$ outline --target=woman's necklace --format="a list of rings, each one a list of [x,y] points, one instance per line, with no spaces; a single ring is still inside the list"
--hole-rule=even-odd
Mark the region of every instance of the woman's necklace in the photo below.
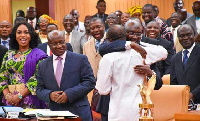
[[[24,51],[19,52],[21,51],[18,50],[17,54],[24,54],[30,50],[28,49]]]

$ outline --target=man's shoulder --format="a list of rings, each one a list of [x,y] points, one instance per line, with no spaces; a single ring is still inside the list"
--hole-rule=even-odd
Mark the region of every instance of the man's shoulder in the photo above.
[[[0,44],[0,48],[2,51],[6,51],[9,50],[5,47],[1,45]]]

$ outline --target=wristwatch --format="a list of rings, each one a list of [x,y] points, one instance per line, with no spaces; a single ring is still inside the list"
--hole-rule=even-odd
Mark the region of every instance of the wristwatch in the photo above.
[[[19,92],[18,95],[19,99],[22,99],[22,96]]]

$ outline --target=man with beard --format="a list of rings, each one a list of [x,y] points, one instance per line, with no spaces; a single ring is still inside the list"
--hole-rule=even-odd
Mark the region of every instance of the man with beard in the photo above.
[[[0,43],[1,45],[9,49],[9,39],[10,41],[9,34],[10,34],[12,30],[12,26],[11,23],[10,23],[7,21],[3,20],[0,24],[0,40],[1,38]]]
[[[167,51],[163,47],[141,43],[144,47],[147,53],[145,60],[141,57],[139,53],[132,49],[128,50],[124,52],[119,52],[109,53],[103,56],[100,62],[99,69],[97,77],[97,83],[96,87],[101,95],[105,95],[110,94],[110,99],[108,115],[108,120],[134,121],[139,119],[139,112],[138,114],[139,109],[138,105],[142,100],[139,94],[140,89],[136,86],[143,83],[145,76],[151,77],[153,72],[148,65],[150,64],[162,59],[165,59],[167,55]],[[112,25],[106,35],[106,37],[110,43],[111,42],[118,40],[122,41],[126,41],[126,34],[123,26],[119,25]],[[126,32],[129,33],[129,36],[136,36],[134,42],[139,42],[142,33],[142,29],[141,25],[136,20],[134,24],[128,22],[125,24],[126,28]],[[159,80],[155,83],[160,83]],[[144,66],[143,62],[146,64]]]
[[[63,19],[63,25],[65,29],[64,33],[63,31],[65,37],[65,41],[66,43],[70,43],[72,46],[73,52],[77,53],[82,54],[83,51],[82,50],[84,43],[88,40],[84,38],[84,33],[76,31],[75,29],[74,31],[74,19],[72,15],[70,14],[66,15]]]
[[[186,24],[185,24],[180,27],[179,28],[177,32],[180,44],[183,46],[183,50],[179,52],[175,55],[173,56],[171,61],[172,63],[171,65],[170,82],[171,85],[187,85],[191,88],[190,89],[189,99],[191,99],[196,103],[200,103],[200,60],[200,48],[199,46],[195,44],[194,39],[195,41],[194,31],[190,25]]]
[[[37,21],[38,21],[36,17],[37,13],[36,12],[36,8],[34,7],[28,7],[27,10],[26,15],[26,19],[29,24],[31,24],[34,29],[37,30],[39,29],[39,25]]]
[[[193,4],[192,8],[193,10],[194,15],[187,20],[186,23],[191,25],[193,28],[194,29],[194,33],[195,35],[200,34],[200,1],[195,1]]]
[[[66,46],[65,39],[62,32],[57,30],[54,30],[48,34],[48,45],[52,51],[53,55],[48,58],[40,63],[39,62],[38,68],[37,79],[38,83],[36,92],[39,99],[49,103],[49,108],[54,111],[60,111],[67,110],[79,116],[82,121],[92,121],[92,117],[90,108],[89,103],[87,98],[87,94],[93,89],[95,85],[95,81],[91,67],[86,56],[81,54],[74,53],[69,51],[66,51],[67,47]]]
[[[106,2],[103,0],[98,0],[96,7],[96,9],[99,11],[94,15],[92,16],[95,17],[102,19],[102,21],[103,21],[105,25],[105,29],[109,28],[108,27],[108,26],[105,21],[106,21],[106,19],[108,15],[109,14],[105,14],[106,8]]]
[[[81,32],[85,32],[85,30],[84,23],[79,21],[79,13],[77,9],[72,9],[70,13],[74,18],[74,30]]]

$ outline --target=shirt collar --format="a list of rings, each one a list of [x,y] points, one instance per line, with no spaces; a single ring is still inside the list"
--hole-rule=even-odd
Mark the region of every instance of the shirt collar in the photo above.
[[[3,41],[8,41],[9,43],[10,38],[9,37],[5,40],[3,40],[1,37],[1,43]]]
[[[74,30],[74,28],[70,33],[71,36],[72,34]],[[67,34],[66,30],[65,32],[65,36]]]
[[[189,52],[190,53],[191,53],[195,45],[195,42],[194,42],[191,48],[187,49]],[[182,54],[184,51],[185,50],[187,50],[183,48]]]
[[[36,18],[32,19],[34,20],[29,20],[28,18],[28,23],[32,21],[33,22],[37,21],[36,20]]]
[[[62,55],[60,57],[64,59],[66,58],[67,51],[64,51],[66,52]],[[53,60],[55,61],[56,60],[58,56],[57,56],[53,54]]]

